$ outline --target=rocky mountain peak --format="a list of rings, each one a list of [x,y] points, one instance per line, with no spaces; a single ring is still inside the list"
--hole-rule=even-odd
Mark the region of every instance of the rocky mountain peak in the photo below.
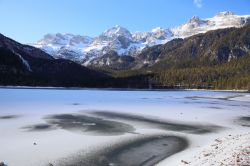
[[[111,38],[121,36],[128,38],[131,38],[132,36],[130,32],[125,28],[121,26],[117,25],[105,31],[100,35],[102,36],[106,36],[104,37]]]
[[[156,33],[160,32],[165,31],[165,29],[161,27],[157,27],[151,30],[153,31],[150,32]]]
[[[202,21],[198,16],[194,16],[187,22],[190,23],[198,23]]]
[[[230,11],[223,11],[225,12],[220,12],[215,16],[220,17],[231,16],[236,15],[232,12]]]

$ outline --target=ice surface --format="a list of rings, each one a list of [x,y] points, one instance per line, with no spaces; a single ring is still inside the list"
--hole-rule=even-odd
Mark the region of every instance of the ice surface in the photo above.
[[[187,139],[189,143],[188,148],[168,158],[158,165],[178,165],[183,157],[193,154],[218,137],[230,134],[238,134],[248,132],[250,128],[235,122],[241,117],[249,117],[250,113],[250,99],[248,93],[230,92],[200,91],[147,91],[97,90],[81,89],[77,90],[61,89],[0,89],[0,90],[0,145],[1,149],[0,154],[0,161],[4,161],[8,165],[29,166],[33,166],[45,165],[49,163],[56,163],[71,156],[78,156],[82,157],[91,155],[100,150],[105,150],[105,147],[116,147],[112,144],[120,144],[136,137],[140,140],[144,136],[153,136],[155,134],[174,136]],[[195,127],[207,126],[217,128],[206,133],[194,132],[187,132]],[[113,123],[119,125],[115,127],[116,133],[108,134],[103,134]],[[95,115],[97,112],[106,113],[112,113],[121,117],[115,118]],[[162,128],[163,124],[178,127],[181,123],[181,127],[190,126],[184,130],[173,130],[176,128]],[[68,120],[63,119],[63,115],[67,115]],[[119,115],[127,115],[125,118]],[[103,124],[106,126],[94,126]]]

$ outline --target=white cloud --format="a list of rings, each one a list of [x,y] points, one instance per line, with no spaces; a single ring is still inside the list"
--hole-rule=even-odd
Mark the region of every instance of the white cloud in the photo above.
[[[198,8],[202,8],[203,4],[202,5],[202,0],[193,0],[194,5]]]

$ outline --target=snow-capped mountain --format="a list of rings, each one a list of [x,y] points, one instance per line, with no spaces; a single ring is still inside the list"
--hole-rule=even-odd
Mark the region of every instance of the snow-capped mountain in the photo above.
[[[52,34],[45,35],[43,39],[40,40],[36,43],[31,45],[41,49],[53,56],[57,58],[62,58],[69,59],[84,65],[91,65],[93,61],[96,64],[98,60],[103,56],[107,57],[108,53],[116,51],[117,55],[125,55],[135,57],[145,48],[160,44],[164,44],[173,39],[178,38],[184,38],[192,36],[200,33],[204,33],[208,31],[213,30],[232,27],[240,27],[250,23],[250,15],[246,15],[240,16],[235,14],[231,12],[221,12],[211,18],[201,19],[195,16],[186,23],[171,29],[157,27],[148,32],[138,32],[132,33],[125,28],[117,25],[105,31],[100,35],[96,37],[92,38],[88,36],[84,36],[69,34],[61,34],[59,33],[54,35]],[[108,65],[107,63],[102,65]]]
[[[227,28],[232,27],[240,27],[250,23],[250,15],[246,15],[240,16],[233,14],[235,13],[229,12],[222,12],[220,13],[219,13],[213,17],[212,18],[204,19],[203,20],[198,17],[195,16],[189,20],[186,24],[184,24],[172,29],[173,34],[174,32],[175,37],[183,38],[195,35],[195,34],[204,33],[208,31],[219,29]]]
[[[132,34],[126,29],[120,26],[116,25],[116,26],[109,29],[105,31],[100,35],[93,40],[93,41],[85,51],[86,52],[92,51],[92,52],[96,50],[99,53],[101,53],[101,55],[106,53],[110,50],[114,50],[118,51],[124,49],[125,51],[129,47],[132,42],[133,44]]]
[[[149,32],[137,32],[133,33],[133,37],[134,41],[141,43],[145,46],[151,46],[159,44],[161,44],[165,43],[171,39],[174,35],[170,29],[164,29],[160,27],[158,27]]]
[[[43,50],[56,58],[63,58],[68,59],[79,62],[83,58],[84,50],[84,49],[90,45],[93,41],[93,38],[87,36],[83,36],[70,34],[61,34],[59,33],[55,34],[49,34],[45,35],[43,39],[40,40],[36,43],[32,45]]]

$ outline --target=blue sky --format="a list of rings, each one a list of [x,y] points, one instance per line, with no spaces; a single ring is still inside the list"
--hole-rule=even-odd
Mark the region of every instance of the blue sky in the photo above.
[[[132,32],[137,31],[148,31],[155,27],[159,26],[164,28],[171,27],[184,23],[194,15],[204,18],[211,17],[221,11],[232,11],[237,14],[250,14],[250,0],[0,0],[0,18],[1,22],[0,27],[0,33],[1,33],[23,43],[27,43],[34,42],[38,40],[48,33],[67,33],[65,32],[76,34],[94,36],[98,35],[103,31],[115,25],[120,25],[125,27]]]

